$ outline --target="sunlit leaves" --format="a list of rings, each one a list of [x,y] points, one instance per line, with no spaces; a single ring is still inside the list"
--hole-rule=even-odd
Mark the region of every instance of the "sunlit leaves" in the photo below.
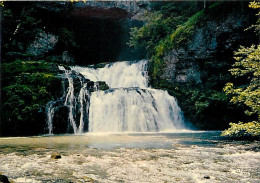
[[[260,115],[260,82],[259,78],[260,74],[260,45],[256,46],[252,45],[251,47],[245,48],[247,47],[242,47],[236,52],[235,53],[235,57],[234,57],[236,61],[233,65],[233,67],[230,71],[233,76],[238,77],[245,76],[249,79],[249,83],[247,85],[235,87],[233,83],[227,83],[224,89],[224,90],[227,94],[231,94],[233,96],[231,100],[231,102],[236,103],[242,103],[249,107],[251,109],[245,112],[249,115],[256,114]]]
[[[230,123],[230,128],[222,132],[222,136],[237,137],[235,138],[244,137],[251,137],[260,136],[260,123],[254,121],[252,122],[245,123],[239,122],[238,124],[234,123]]]
[[[242,104],[246,105],[249,109],[244,112],[248,115],[258,114],[258,121],[249,122],[244,124],[241,122],[237,124],[233,123],[230,123],[230,128],[226,130],[221,134],[224,136],[236,137],[249,136],[260,136],[260,121],[259,123],[260,117],[260,45],[253,45],[250,47],[245,47],[241,46],[234,54],[235,63],[233,64],[233,68],[229,70],[233,76],[237,78],[242,77],[247,77],[249,81],[248,84],[241,86],[236,86],[232,83],[227,83],[224,90],[227,94],[232,95],[231,102],[236,103]],[[260,2],[254,2],[256,1],[250,3],[249,7],[256,9],[260,8]],[[252,26],[256,31],[260,31],[260,19],[258,19],[257,24]]]
[[[259,11],[256,15],[260,16],[258,15],[260,15],[260,2],[256,1],[258,2],[255,1],[254,2],[250,2],[249,7],[254,9],[258,9]],[[250,26],[248,29],[254,28],[255,29],[255,33],[256,31],[259,35],[260,31],[260,18],[258,18],[257,23],[257,24]]]

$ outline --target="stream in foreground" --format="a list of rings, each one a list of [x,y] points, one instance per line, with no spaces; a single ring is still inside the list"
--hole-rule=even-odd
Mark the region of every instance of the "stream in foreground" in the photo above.
[[[73,135],[62,135],[48,136],[0,138],[0,172],[6,175],[15,182],[154,182],[188,182],[260,182],[260,162],[259,141],[233,141],[225,140],[220,137],[220,132],[192,132],[188,131],[180,133],[138,133],[128,134],[124,133],[114,134],[95,134]],[[60,153],[61,159],[54,159],[50,157],[54,153]]]

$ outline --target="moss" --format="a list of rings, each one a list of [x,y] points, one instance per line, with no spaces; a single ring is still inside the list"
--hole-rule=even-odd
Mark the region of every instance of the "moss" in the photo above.
[[[198,21],[204,14],[204,10],[202,10],[200,11],[188,19],[188,21],[184,23],[185,24],[179,26],[170,36],[170,41],[173,42],[173,46],[172,44],[173,47],[175,42],[176,46],[177,45],[182,43],[183,42],[187,44],[187,39],[193,32],[194,27]]]
[[[99,87],[98,86],[99,90],[105,90],[109,89],[109,87],[106,83],[102,81],[98,81]]]

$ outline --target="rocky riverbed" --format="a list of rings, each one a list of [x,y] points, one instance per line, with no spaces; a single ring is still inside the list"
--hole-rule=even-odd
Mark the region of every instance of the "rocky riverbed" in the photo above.
[[[154,133],[138,134],[97,134],[49,136],[14,138],[0,138],[0,172],[5,175],[14,182],[112,182],[175,182],[260,182],[260,160],[259,141],[232,141],[219,138],[219,132],[198,132],[194,133],[186,132],[182,133],[164,133],[158,134]]]

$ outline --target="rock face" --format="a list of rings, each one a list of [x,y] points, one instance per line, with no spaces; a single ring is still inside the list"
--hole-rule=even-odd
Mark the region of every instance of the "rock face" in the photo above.
[[[132,1],[109,1],[105,2],[99,1],[87,1],[86,3],[82,2],[80,2],[76,3],[76,7],[82,8],[86,7],[90,7],[101,10],[110,10],[108,9],[115,10],[120,10],[120,9],[126,12],[127,12],[128,16],[131,17],[143,11],[145,10],[143,9],[149,9],[150,2],[146,1],[148,2],[142,1],[144,2]]]
[[[64,51],[62,54],[62,61],[67,64],[72,63],[76,62],[75,61],[74,57],[67,51]]]
[[[182,83],[193,82],[197,84],[202,82],[210,76],[212,70],[218,71],[219,70],[225,69],[230,66],[230,62],[232,62],[232,52],[238,48],[238,45],[248,45],[249,42],[254,42],[253,37],[248,31],[244,33],[244,29],[250,25],[248,22],[249,19],[248,12],[242,10],[238,12],[234,9],[228,14],[223,16],[217,17],[203,23],[203,25],[196,28],[190,43],[185,47],[174,49],[167,53],[164,58],[165,66],[161,78],[173,83]],[[218,76],[221,77],[221,71]]]
[[[54,46],[57,44],[58,40],[58,36],[55,35],[50,33],[47,33],[43,31],[39,31],[39,32],[35,39],[28,47],[26,53],[35,56],[40,56],[49,51],[54,49]]]
[[[149,2],[113,1],[115,2],[87,1],[86,3],[82,2],[33,2],[29,3],[23,2],[19,2],[19,6],[14,2],[10,2],[6,3],[5,8],[9,11],[4,12],[3,25],[7,28],[3,32],[3,54],[2,59],[6,62],[14,61],[15,59],[28,60],[39,60],[39,59],[57,62],[68,63],[74,63],[78,65],[85,65],[94,64],[102,62],[112,62],[120,60],[136,60],[143,59],[145,55],[141,50],[137,51],[128,47],[127,43],[130,37],[129,32],[131,27],[136,26],[141,26],[144,22],[136,16],[143,13],[145,9],[149,9]],[[18,27],[14,34],[13,27]],[[8,16],[10,14],[15,16]]]

